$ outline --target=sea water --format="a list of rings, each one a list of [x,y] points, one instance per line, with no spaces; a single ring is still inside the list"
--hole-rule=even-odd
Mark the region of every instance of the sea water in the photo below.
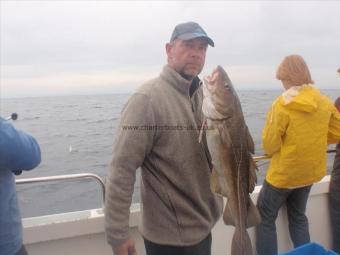
[[[121,109],[130,96],[129,94],[110,94],[104,95],[69,96],[1,99],[0,108],[1,116],[6,117],[16,111],[19,115],[18,121],[13,122],[16,127],[24,130],[33,135],[38,141],[41,147],[42,155],[42,163],[34,170],[25,172],[16,178],[28,178],[46,176],[71,174],[89,172],[99,175],[104,181],[107,174],[112,154],[112,148],[115,132],[119,121]],[[102,196],[100,187],[95,181],[88,179],[81,180],[63,181],[33,184],[23,184],[17,185],[21,209],[23,217],[28,217],[97,208],[102,206]],[[280,90],[272,91],[238,91],[246,122],[254,139],[257,155],[262,155],[261,142],[261,134],[267,112],[275,98],[281,94]],[[262,183],[268,165],[266,161],[259,162],[258,184]],[[136,204],[139,200],[139,171],[137,171],[137,178],[133,200]],[[322,91],[333,99],[340,95],[339,90]],[[329,155],[329,167],[330,169],[334,155]]]

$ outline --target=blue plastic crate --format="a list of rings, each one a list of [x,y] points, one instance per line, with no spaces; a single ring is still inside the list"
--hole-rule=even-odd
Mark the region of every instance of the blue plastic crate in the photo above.
[[[318,244],[313,242],[314,243],[309,243],[301,246],[289,252],[285,253],[281,253],[280,255],[336,255],[338,254],[332,251],[327,251],[325,248]]]

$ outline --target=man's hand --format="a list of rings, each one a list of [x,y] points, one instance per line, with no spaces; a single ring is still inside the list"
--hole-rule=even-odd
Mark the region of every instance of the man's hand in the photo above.
[[[137,255],[137,252],[136,252],[134,240],[131,238],[130,238],[118,246],[116,247],[112,247],[114,255]]]

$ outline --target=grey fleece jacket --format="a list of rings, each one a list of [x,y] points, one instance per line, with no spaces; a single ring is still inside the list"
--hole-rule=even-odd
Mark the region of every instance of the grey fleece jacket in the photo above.
[[[210,189],[209,153],[207,151],[205,137],[202,144],[198,142],[199,130],[203,115],[201,109],[203,96],[202,89],[196,81],[197,88],[190,88],[190,82],[183,78],[169,66],[165,66],[160,76],[142,85],[136,93],[132,95],[123,109],[114,145],[113,156],[106,184],[105,219],[105,224],[108,243],[115,246],[121,243],[129,237],[129,213],[137,168],[141,166],[141,222],[139,229],[144,238],[156,243],[162,244],[184,246],[196,244],[207,236],[218,219],[222,211],[222,199],[213,194]]]

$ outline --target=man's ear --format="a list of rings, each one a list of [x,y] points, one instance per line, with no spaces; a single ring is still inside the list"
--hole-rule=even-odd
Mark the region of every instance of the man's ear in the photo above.
[[[172,55],[171,54],[173,47],[173,43],[166,43],[165,47],[166,49],[166,51],[168,58]]]

